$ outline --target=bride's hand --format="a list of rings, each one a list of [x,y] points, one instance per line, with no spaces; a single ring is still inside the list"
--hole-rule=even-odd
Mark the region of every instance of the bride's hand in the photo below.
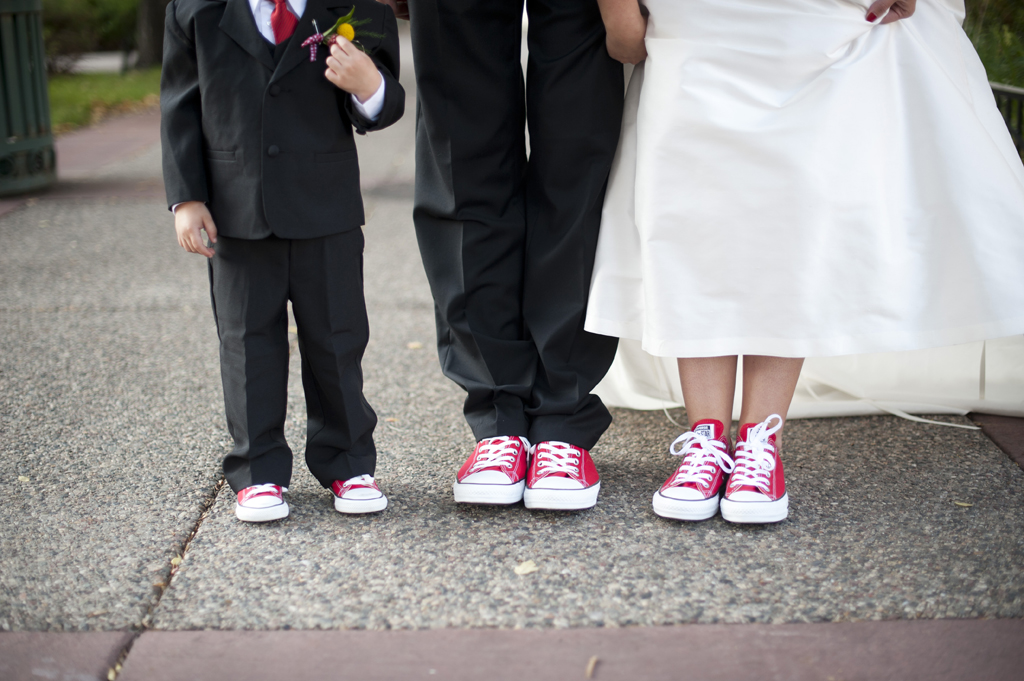
[[[606,45],[609,55],[614,59],[623,63],[637,64],[645,60],[647,56],[644,40],[646,32],[647,20],[636,0],[598,0],[601,16],[606,29]]]
[[[868,22],[873,22],[888,10],[888,14],[883,18],[880,24],[886,24],[907,18],[914,14],[916,7],[916,0],[877,0],[868,8],[868,12],[866,18]]]

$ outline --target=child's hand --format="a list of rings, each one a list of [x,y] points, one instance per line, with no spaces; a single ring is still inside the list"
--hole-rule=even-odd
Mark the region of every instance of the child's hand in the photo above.
[[[349,41],[339,36],[337,41],[330,48],[330,55],[326,61],[328,67],[325,73],[326,78],[337,87],[356,96],[360,102],[364,103],[375,94],[380,85],[382,78],[375,64],[368,56]]]
[[[201,233],[204,228],[212,244],[217,242],[217,230],[211,215],[205,203],[198,201],[189,201],[178,205],[174,215],[178,244],[188,252],[200,254],[212,259],[215,254],[213,250],[205,245]]]
[[[606,45],[609,55],[614,59],[623,63],[637,64],[645,60],[647,56],[644,39],[646,34],[647,18],[642,12],[637,0],[599,0],[599,5],[606,32]]]

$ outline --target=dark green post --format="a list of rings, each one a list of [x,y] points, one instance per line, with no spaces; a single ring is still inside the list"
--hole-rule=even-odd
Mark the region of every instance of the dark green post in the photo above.
[[[30,191],[51,185],[56,179],[56,163],[51,126],[42,35],[42,0],[0,0],[0,196]]]

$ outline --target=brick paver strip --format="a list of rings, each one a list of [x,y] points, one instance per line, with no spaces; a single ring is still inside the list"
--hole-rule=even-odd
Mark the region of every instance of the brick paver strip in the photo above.
[[[1024,469],[1024,418],[1017,418],[987,414],[973,413],[968,416],[982,428],[983,432],[1012,459]]]
[[[116,662],[122,650],[134,635],[130,632],[108,632],[54,633],[44,632],[0,632],[0,679],[6,681],[39,680],[106,681],[109,670]]]
[[[750,679],[911,681],[1020,679],[1024,663],[1024,620],[919,620],[879,622],[773,625],[701,625],[643,628],[551,630],[287,631],[219,631],[145,632],[131,650],[118,681],[194,681],[202,679],[260,681],[316,678],[374,680],[411,679],[513,681],[585,679],[590,658],[599,658],[591,676],[596,680],[675,679],[727,680]]]

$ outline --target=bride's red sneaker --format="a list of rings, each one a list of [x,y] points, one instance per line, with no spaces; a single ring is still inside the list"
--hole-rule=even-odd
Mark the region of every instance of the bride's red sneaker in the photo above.
[[[785,485],[782,463],[777,451],[776,434],[782,427],[784,420],[777,414],[772,414],[763,423],[741,425],[734,456],[735,466],[727,485],[725,496],[721,503],[721,510],[724,520],[736,523],[769,523],[783,521],[788,515],[788,496]]]
[[[733,470],[733,460],[729,454],[729,439],[722,422],[712,419],[704,419],[693,424],[692,430],[682,434],[669,447],[671,454],[683,457],[675,473],[669,477],[653,497],[653,510],[658,516],[680,520],[697,521],[709,519],[718,512],[720,498],[725,487],[727,474]]]

